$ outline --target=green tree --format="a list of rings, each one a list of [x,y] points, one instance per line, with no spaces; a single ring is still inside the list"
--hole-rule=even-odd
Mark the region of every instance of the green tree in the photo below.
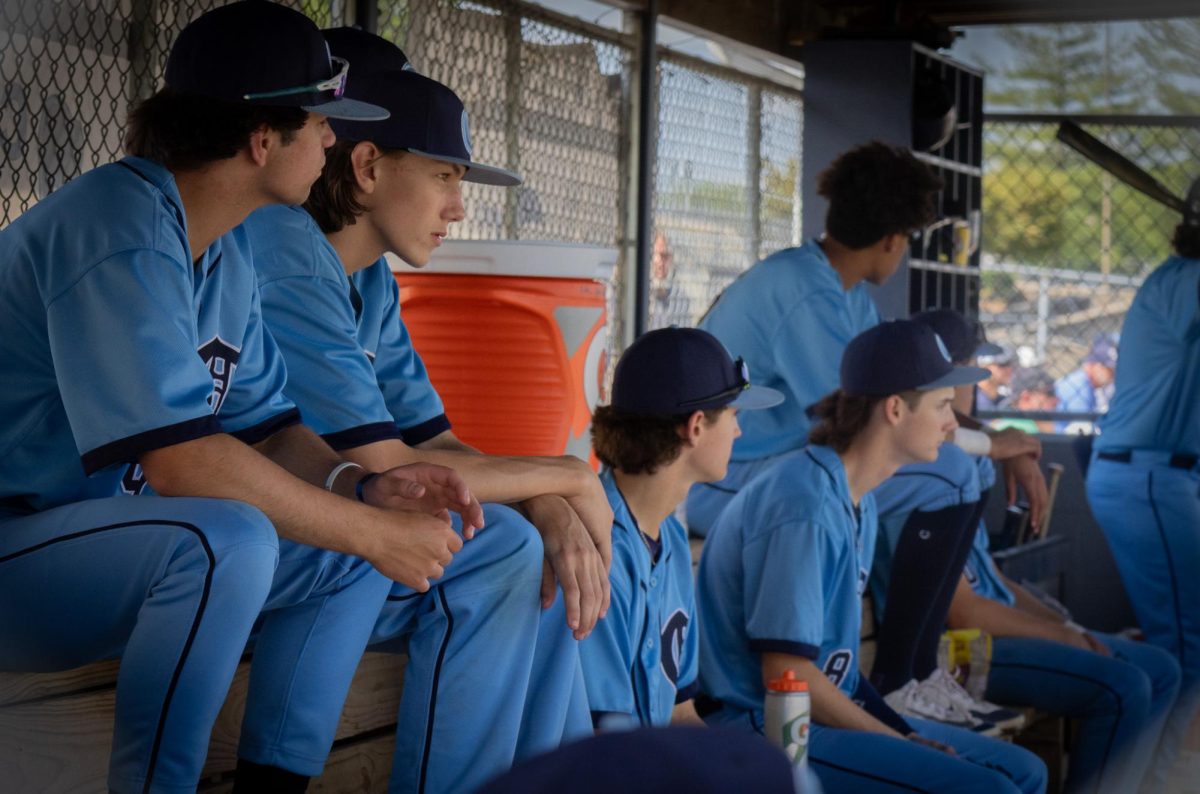
[[[1200,19],[1148,21],[1141,23],[1142,34],[1136,42],[1135,49],[1145,65],[1144,72],[1145,83],[1153,86],[1152,91],[1154,97],[1165,112],[1172,114],[1200,114],[1200,23]]]

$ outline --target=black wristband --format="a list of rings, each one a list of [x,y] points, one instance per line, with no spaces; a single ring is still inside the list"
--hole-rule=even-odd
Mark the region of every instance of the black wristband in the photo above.
[[[357,481],[355,488],[355,494],[358,501],[365,502],[364,495],[364,488],[367,483],[379,475],[377,472],[369,472]]]

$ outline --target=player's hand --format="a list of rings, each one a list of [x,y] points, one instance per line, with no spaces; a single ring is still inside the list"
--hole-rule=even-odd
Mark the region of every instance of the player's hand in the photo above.
[[[1007,503],[1011,507],[1017,500],[1018,486],[1023,489],[1030,507],[1029,518],[1034,537],[1040,536],[1044,517],[1049,498],[1046,480],[1035,458],[1030,455],[1020,455],[1003,462],[1006,487]]]
[[[577,461],[582,471],[580,490],[577,494],[567,497],[567,502],[584,526],[602,560],[606,578],[611,568],[613,512],[599,477],[582,461]]]
[[[1031,455],[1035,460],[1040,459],[1042,452],[1041,442],[1033,435],[1019,429],[1010,427],[994,433],[989,434],[992,446],[990,456],[994,460],[1006,460],[1023,455]]]
[[[420,462],[392,468],[370,479],[363,488],[364,501],[373,506],[395,510],[410,510],[431,514],[449,523],[449,511],[459,513],[462,518],[463,536],[468,539],[473,537],[476,529],[482,528],[484,524],[482,508],[460,476],[453,469],[435,464]]]
[[[957,756],[956,750],[950,746],[920,735],[914,732],[908,735],[908,739],[914,743],[934,749],[952,756]]]
[[[547,608],[553,604],[558,586],[562,588],[567,623],[577,640],[582,640],[594,629],[596,622],[606,614],[610,603],[611,589],[606,566],[586,527],[567,501],[558,496],[544,495],[525,501],[521,506],[542,537],[545,554],[541,592],[542,607]]]
[[[446,520],[422,512],[389,509],[372,511],[374,519],[364,533],[369,547],[361,554],[384,576],[421,592],[429,591],[431,580],[441,577],[455,554],[462,548],[463,541]]]

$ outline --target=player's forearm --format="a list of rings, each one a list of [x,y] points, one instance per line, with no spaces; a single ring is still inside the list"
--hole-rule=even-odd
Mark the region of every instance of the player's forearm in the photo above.
[[[590,483],[596,476],[578,459],[571,457],[512,457],[483,455],[465,446],[458,448],[413,448],[396,439],[389,439],[341,451],[344,457],[372,470],[384,471],[395,466],[421,461],[443,465],[453,469],[460,475],[480,502],[512,503],[547,494],[572,499],[589,492]]]
[[[372,508],[323,489],[324,480],[341,459],[326,447],[323,453],[318,446],[312,459],[297,458],[298,449],[309,447],[309,441],[300,433],[293,432],[272,446],[263,444],[268,451],[296,469],[294,474],[272,459],[228,435],[218,434],[148,452],[139,458],[147,480],[156,493],[166,496],[193,496],[237,500],[258,508],[271,520],[280,536],[297,542],[364,557],[369,550],[360,525],[370,524]],[[346,471],[339,479],[339,490],[353,492],[354,472]]]
[[[782,676],[784,670],[791,669],[796,678],[807,682],[811,707],[811,718],[814,722],[831,727],[877,733],[903,738],[900,734],[869,714],[855,703],[819,670],[811,659],[779,653],[767,653],[762,656],[763,683]]]
[[[1015,608],[1032,616],[1051,623],[1065,624],[1066,618],[1032,595],[1021,586],[1004,577],[1003,581],[1014,595],[1015,599]]]
[[[978,628],[995,637],[1027,637],[1058,641],[1063,641],[1065,626],[1060,622],[1049,621],[979,595],[971,590],[964,580],[960,580],[947,615],[947,624],[951,629]]]
[[[670,723],[673,726],[687,725],[698,726],[705,726],[706,724],[696,711],[693,699],[689,699],[681,703],[676,704],[672,711]]]

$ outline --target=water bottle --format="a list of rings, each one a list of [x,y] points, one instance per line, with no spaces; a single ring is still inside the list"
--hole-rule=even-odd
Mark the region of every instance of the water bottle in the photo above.
[[[767,738],[782,749],[794,765],[804,765],[807,761],[807,749],[810,719],[810,701],[807,682],[796,679],[793,671],[787,668],[781,677],[768,682],[764,706],[764,731]]]

